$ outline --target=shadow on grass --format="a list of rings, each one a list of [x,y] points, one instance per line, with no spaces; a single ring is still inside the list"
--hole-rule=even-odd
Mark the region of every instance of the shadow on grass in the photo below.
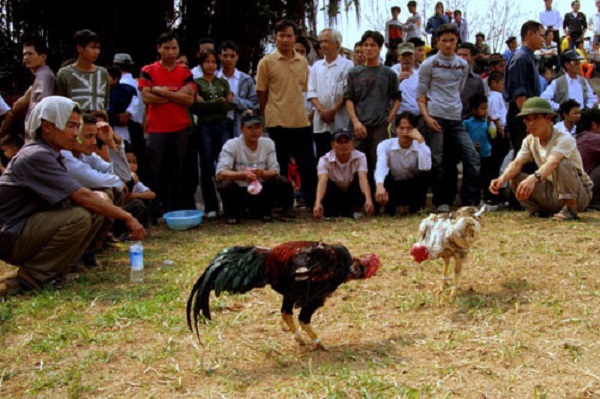
[[[515,304],[526,304],[530,302],[525,294],[533,289],[525,279],[513,279],[502,283],[503,289],[495,292],[481,293],[476,292],[472,288],[466,291],[461,291],[457,297],[456,302],[460,308],[459,312],[471,312],[483,309],[490,309],[497,312],[504,313],[509,310],[514,309]]]

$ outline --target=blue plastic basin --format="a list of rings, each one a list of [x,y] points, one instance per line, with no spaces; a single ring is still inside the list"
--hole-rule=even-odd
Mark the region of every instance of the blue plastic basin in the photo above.
[[[186,230],[191,229],[197,226],[201,223],[204,212],[201,210],[183,210],[177,211],[170,212],[163,214],[163,218],[166,222],[168,227],[175,230]]]

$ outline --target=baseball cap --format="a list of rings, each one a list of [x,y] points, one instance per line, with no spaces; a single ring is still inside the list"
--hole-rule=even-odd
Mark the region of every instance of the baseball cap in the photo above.
[[[536,114],[551,114],[557,117],[557,114],[553,111],[551,106],[549,102],[543,98],[537,97],[531,97],[526,100],[523,104],[521,111],[516,117],[522,117],[527,115]]]
[[[396,54],[402,55],[407,53],[414,54],[414,48],[415,48],[414,44],[409,42],[404,42],[406,43],[401,43],[397,48],[396,52],[398,53]]]
[[[563,51],[562,58],[563,64],[564,62],[573,61],[578,61],[583,59],[576,51],[572,50],[568,50],[564,52]]]
[[[128,64],[132,65],[134,64],[132,58],[129,54],[125,53],[116,53],[114,57],[113,62],[115,64]]]
[[[251,109],[247,109],[242,113],[241,118],[241,122],[244,126],[249,127],[255,124],[262,124],[262,120],[258,111]]]
[[[342,128],[335,131],[332,135],[332,140],[336,141],[339,139],[343,137],[347,137],[349,140],[353,140],[354,136],[352,132],[350,130]]]

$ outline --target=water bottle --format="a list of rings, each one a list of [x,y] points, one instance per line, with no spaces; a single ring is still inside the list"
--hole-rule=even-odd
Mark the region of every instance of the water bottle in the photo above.
[[[140,241],[132,242],[129,248],[131,270],[130,275],[130,281],[136,283],[143,282],[144,278],[144,273],[143,246]]]

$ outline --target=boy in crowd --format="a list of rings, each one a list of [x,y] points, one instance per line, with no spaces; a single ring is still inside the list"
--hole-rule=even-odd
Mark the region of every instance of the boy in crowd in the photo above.
[[[4,157],[9,161],[17,154],[20,149],[24,144],[24,141],[22,137],[17,135],[8,135],[0,139],[0,149],[3,153]]]
[[[576,100],[569,99],[560,104],[558,112],[563,119],[561,122],[556,123],[554,127],[559,130],[574,136],[577,131],[577,126],[581,119],[581,110],[580,105]]]
[[[489,124],[488,121],[488,101],[486,96],[476,92],[469,100],[469,105],[471,117],[463,121],[463,125],[469,134],[475,148],[478,152],[481,166],[480,171],[480,179],[482,188],[485,192],[486,201],[489,198],[487,188],[493,176],[492,167],[492,147],[488,133]]]
[[[60,69],[56,76],[57,94],[71,99],[79,104],[83,111],[89,111],[104,110],[108,107],[109,99],[108,73],[106,69],[95,64],[99,56],[101,46],[99,37],[96,33],[89,30],[82,30],[76,32],[73,39],[78,55],[75,63],[66,66]]]

